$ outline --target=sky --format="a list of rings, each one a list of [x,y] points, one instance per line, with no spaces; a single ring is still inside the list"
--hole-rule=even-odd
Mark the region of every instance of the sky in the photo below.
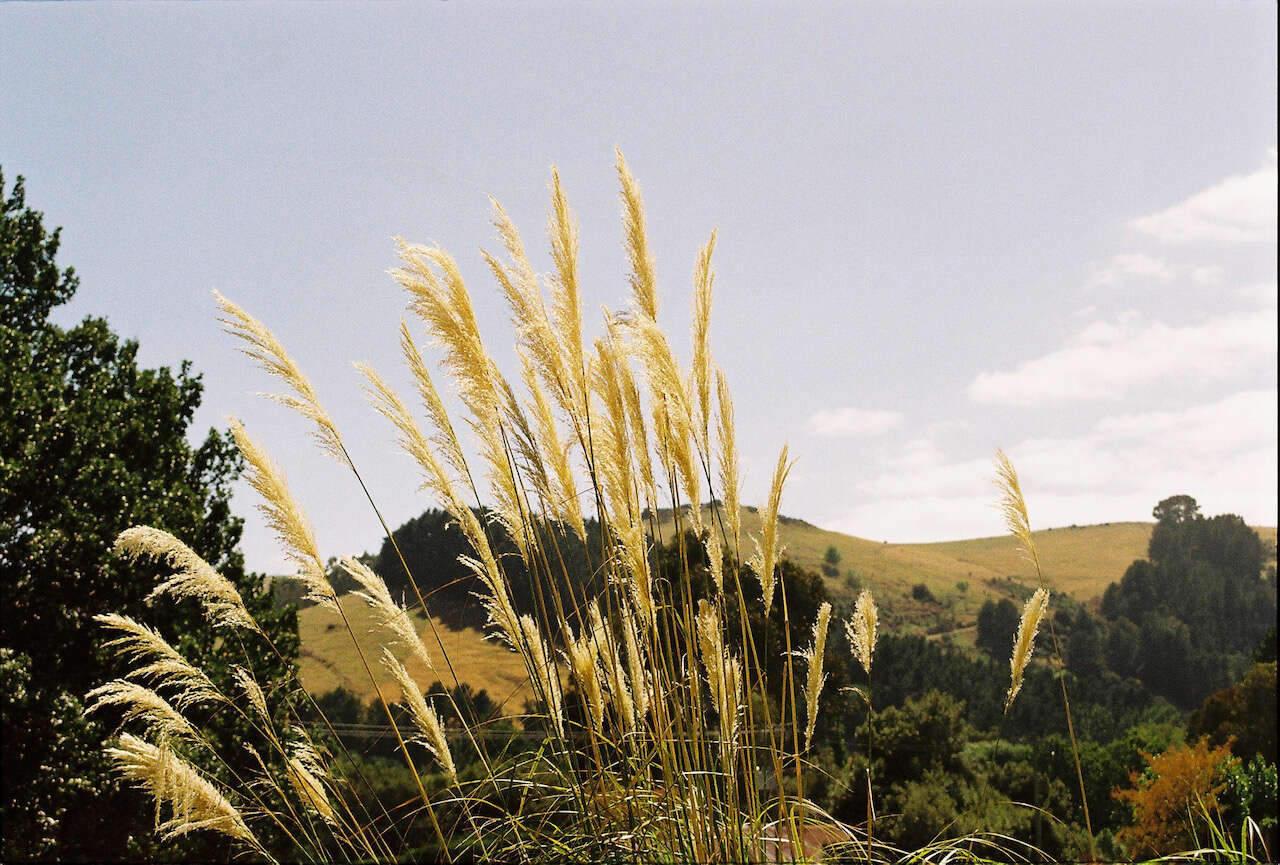
[[[1277,524],[1277,56],[1275,3],[1188,3],[742,3],[0,4],[0,161],[7,183],[24,174],[28,202],[63,230],[60,261],[80,273],[81,289],[57,321],[104,315],[152,367],[191,360],[206,386],[192,437],[237,416],[283,465],[327,556],[378,549],[382,531],[351,475],[312,447],[303,420],[255,394],[275,388],[218,327],[212,291],[221,291],[267,323],[308,373],[392,526],[432,506],[387,424],[366,405],[352,361],[367,361],[407,391],[395,341],[407,299],[391,278],[397,238],[442,244],[459,259],[495,360],[515,372],[510,321],[478,250],[497,250],[487,196],[498,199],[521,228],[538,271],[552,270],[544,238],[550,168],[556,164],[580,224],[584,307],[594,335],[604,308],[623,309],[629,294],[613,148],[621,147],[644,193],[662,300],[659,318],[686,359],[695,253],[717,228],[712,350],[734,391],[747,502],[761,502],[782,443],[798,460],[782,498],[782,512],[875,541],[918,542],[1000,534],[991,457],[1000,445],[1018,466],[1034,527],[1148,519],[1159,499],[1187,492],[1210,514],[1236,512],[1253,524]],[[279,573],[285,562],[242,485],[234,505],[247,522],[243,547],[250,567]]]

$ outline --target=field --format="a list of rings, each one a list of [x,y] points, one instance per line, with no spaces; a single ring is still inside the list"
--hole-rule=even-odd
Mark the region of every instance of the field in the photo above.
[[[986,599],[1010,595],[1006,577],[1025,586],[1033,583],[1032,573],[1008,536],[924,544],[894,544],[874,542],[783,517],[779,528],[786,555],[806,568],[818,571],[829,546],[841,553],[840,576],[826,579],[832,597],[848,597],[847,573],[854,572],[862,585],[871,589],[888,612],[886,623],[903,631],[934,630],[933,637],[944,637],[961,645],[972,644],[976,613]],[[1135,522],[1048,529],[1034,533],[1046,577],[1052,587],[1084,602],[1099,597],[1109,583],[1119,580],[1132,560],[1144,557],[1153,524]],[[302,647],[301,672],[304,686],[317,695],[341,685],[369,700],[375,692],[337,614],[312,606],[299,612]],[[436,619],[435,625],[459,680],[486,691],[498,702],[509,700],[516,710],[526,697],[525,671],[519,656],[471,629],[452,630]],[[440,658],[424,616],[415,619],[438,669],[428,671],[417,661],[408,664],[409,670],[424,687],[437,679],[449,685],[454,679]],[[369,658],[379,653],[368,633],[370,623],[364,603],[352,596],[344,596],[341,603]],[[743,509],[743,533],[752,534],[760,530],[760,517],[751,509]],[[911,597],[912,586],[924,583],[937,601],[921,603]],[[385,693],[394,699],[395,685],[372,662]],[[672,538],[673,524],[667,512],[657,528],[662,538]],[[1275,549],[1276,527],[1259,527],[1258,534]]]
[[[374,697],[374,689],[346,630],[336,612],[313,606],[299,611],[299,628],[302,646],[300,667],[303,685],[313,694],[321,694],[342,685],[368,701]],[[512,698],[512,708],[518,711],[526,696],[527,682],[521,657],[473,629],[452,630],[436,619],[435,629],[460,679],[478,690],[484,688],[497,703]],[[368,634],[372,623],[365,603],[353,595],[347,595],[339,599],[383,692],[389,700],[399,699],[399,690],[382,666],[375,662],[381,650]],[[394,652],[425,690],[436,679],[452,687],[453,678],[444,662],[424,616],[418,614],[414,620],[436,668],[428,670],[417,660],[408,661],[402,649]]]

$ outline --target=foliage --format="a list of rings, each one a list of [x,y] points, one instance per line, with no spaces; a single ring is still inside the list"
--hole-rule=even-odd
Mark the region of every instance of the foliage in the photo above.
[[[203,841],[156,848],[153,821],[145,800],[109,773],[99,751],[116,721],[111,712],[87,719],[80,697],[121,668],[101,647],[105,639],[92,617],[106,612],[143,615],[184,652],[201,656],[211,677],[227,679],[230,659],[250,666],[268,686],[281,680],[297,648],[292,612],[273,610],[259,578],[246,574],[237,547],[242,524],[229,511],[230,485],[238,470],[238,456],[225,438],[212,430],[197,448],[185,437],[202,388],[185,363],[179,371],[138,368],[136,343],[119,339],[102,319],[88,318],[68,330],[50,323],[49,315],[76,292],[77,276],[56,263],[60,232],[45,232],[42,215],[26,206],[21,177],[7,194],[0,174],[0,565],[7,607],[0,626],[6,698],[3,709],[4,859],[43,857],[106,859],[125,855],[209,855]],[[243,655],[217,640],[196,603],[153,609],[143,603],[160,570],[125,566],[109,554],[118,532],[140,522],[179,532],[237,586],[264,629],[276,635],[283,656]],[[212,735],[228,743],[241,739],[237,724],[220,717],[211,722]]]
[[[1020,614],[1016,605],[1006,597],[997,602],[989,600],[984,603],[978,614],[976,643],[977,647],[997,659],[1004,660],[1008,656],[1019,622]]]
[[[1236,761],[1225,744],[1212,749],[1204,739],[1193,745],[1172,748],[1159,755],[1143,754],[1149,764],[1144,772],[1133,771],[1130,775],[1130,787],[1116,790],[1114,797],[1132,806],[1135,823],[1121,830],[1117,837],[1133,856],[1160,856],[1199,846],[1197,842],[1210,834],[1203,815],[1216,815],[1220,810],[1218,797],[1227,788],[1226,775]]]
[[[1202,516],[1193,497],[1181,495],[1162,500],[1152,512],[1158,521],[1149,544],[1147,559],[1133,562],[1120,582],[1109,586],[1103,596],[1102,612],[1113,624],[1104,654],[1115,673],[1139,677],[1151,689],[1184,708],[1192,708],[1213,692],[1236,680],[1247,668],[1247,659],[1276,618],[1276,587],[1261,576],[1267,553],[1258,535],[1237,515]]]
[[[840,572],[839,566],[842,560],[842,556],[838,548],[830,544],[824,554],[821,568],[824,576],[834,578],[839,576]]]
[[[1188,723],[1188,736],[1193,739],[1208,736],[1210,744],[1217,746],[1230,742],[1232,753],[1246,761],[1258,755],[1266,762],[1275,764],[1277,756],[1276,662],[1254,664],[1240,682],[1212,695],[1192,714]]]

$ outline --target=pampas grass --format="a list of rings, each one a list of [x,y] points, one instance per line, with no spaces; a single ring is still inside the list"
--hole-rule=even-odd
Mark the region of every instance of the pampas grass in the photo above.
[[[855,658],[863,668],[870,677],[874,651],[877,639],[878,612],[873,596],[869,590],[863,590],[857,598],[853,616],[846,624],[846,635]]]
[[[826,641],[831,611],[831,603],[823,602],[819,608],[813,628],[812,643],[809,649],[801,653],[807,663],[806,685],[804,690],[806,706],[805,746],[807,750],[810,745],[817,718],[819,697],[825,680],[823,669]]]
[[[165,744],[154,745],[126,732],[120,736],[116,745],[106,750],[124,776],[150,792],[156,801],[157,832],[164,838],[173,838],[198,830],[215,831],[247,846],[266,859],[270,858],[246,823],[244,816],[213,784]],[[169,817],[161,819],[166,808]]]
[[[441,641],[429,651],[410,611],[431,612],[406,564],[413,600],[394,598],[385,580],[358,559],[340,561],[371,613],[372,633],[353,631],[320,557],[314,532],[282,469],[236,420],[231,429],[262,511],[311,600],[338,614],[356,650],[417,792],[408,802],[359,801],[351,776],[295,708],[255,680],[249,662],[232,668],[230,695],[148,626],[118,614],[98,617],[131,675],[92,691],[95,710],[112,706],[148,739],[124,732],[108,753],[126,776],[151,790],[162,835],[216,830],[258,858],[382,861],[397,858],[403,828],[424,817],[443,856],[509,860],[760,861],[798,838],[854,839],[869,860],[890,849],[857,836],[803,797],[822,693],[831,604],[821,604],[805,649],[795,653],[786,584],[779,583],[779,507],[792,462],[786,445],[777,457],[751,561],[742,562],[741,481],[732,396],[711,352],[714,231],[693,265],[692,362],[683,366],[658,322],[658,279],[639,185],[618,152],[624,242],[630,267],[628,310],[604,313],[600,338],[584,341],[576,221],[554,168],[547,228],[553,271],[538,274],[515,223],[497,202],[491,203],[502,254],[481,254],[512,314],[519,371],[508,379],[489,354],[458,262],[444,249],[398,241],[401,263],[390,274],[406,291],[416,322],[399,324],[399,347],[417,395],[413,407],[370,365],[356,364],[367,395],[416,467],[429,500],[446,510],[470,546],[458,563],[470,574],[491,635],[521,658],[531,692],[525,712],[502,717],[536,739],[532,748],[491,753],[483,725],[454,690],[431,702],[402,657],[430,669],[453,669]],[[159,558],[175,570],[152,596],[199,603],[228,648],[266,639],[230,583],[176,538],[142,526],[122,533],[116,549],[127,558]],[[317,391],[274,333],[239,305],[218,295],[223,324],[286,395],[271,397],[297,413],[325,452],[344,463],[383,520]],[[222,759],[192,709],[239,712],[262,741],[242,743],[258,767],[224,794],[189,762],[195,753]],[[660,503],[673,509],[679,532],[690,528],[702,547],[680,545],[678,574],[657,569],[649,525]],[[875,601],[864,591],[846,628],[857,662],[870,674],[878,627]],[[571,587],[559,544],[569,536],[586,543],[590,588]],[[412,329],[418,327],[464,412],[454,421]],[[1005,510],[1031,539],[1015,474],[1007,467]],[[781,646],[755,645],[751,615],[781,622]],[[1029,636],[1013,674],[1020,683],[1044,602],[1023,617]],[[509,576],[515,555],[529,583],[515,593]],[[771,681],[768,661],[785,650],[783,681]],[[374,667],[393,680],[395,694],[383,695]],[[262,844],[256,827],[269,828],[279,850]],[[807,663],[803,683],[792,663],[797,655]],[[949,848],[937,846],[925,858],[944,859]],[[500,557],[504,535],[517,553]],[[534,599],[519,610],[512,597]]]
[[[783,486],[793,464],[789,459],[788,448],[784,445],[779,455],[773,476],[767,503],[761,510],[762,530],[760,538],[754,538],[756,553],[749,563],[757,574],[761,583],[763,604],[766,613],[771,609],[776,587],[775,569],[781,556],[782,549],[777,536],[778,516]]]
[[[1046,612],[1049,600],[1049,592],[1045,589],[1039,587],[1025,603],[1015,638],[1010,661],[1011,677],[1003,709],[1007,713],[1022,686],[1023,675],[1033,653],[1035,636],[1040,623]]]

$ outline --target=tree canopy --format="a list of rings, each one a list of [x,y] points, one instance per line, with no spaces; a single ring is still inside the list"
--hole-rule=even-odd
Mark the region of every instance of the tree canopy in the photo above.
[[[233,582],[282,655],[249,652],[260,682],[281,682],[298,651],[294,612],[275,610],[261,576],[246,573],[238,546],[242,522],[230,512],[230,486],[241,464],[230,438],[213,430],[196,446],[186,435],[201,396],[201,382],[185,361],[179,370],[139,368],[136,342],[121,340],[102,318],[88,318],[68,329],[51,323],[50,312],[71,298],[79,283],[74,271],[57,265],[60,231],[45,231],[42,214],[28,207],[21,177],[7,193],[0,172],[0,576],[7,608],[0,622],[0,688],[6,695],[3,712],[4,859],[114,859],[123,855],[170,858],[212,855],[195,841],[176,847],[155,847],[151,807],[144,798],[114,781],[99,753],[116,719],[85,716],[81,699],[88,690],[121,672],[102,644],[108,639],[92,616],[112,612],[148,619],[178,648],[225,671],[231,649],[219,643],[194,604],[145,603],[160,571],[125,563],[110,554],[114,539],[124,528],[145,523],[176,535]]]

